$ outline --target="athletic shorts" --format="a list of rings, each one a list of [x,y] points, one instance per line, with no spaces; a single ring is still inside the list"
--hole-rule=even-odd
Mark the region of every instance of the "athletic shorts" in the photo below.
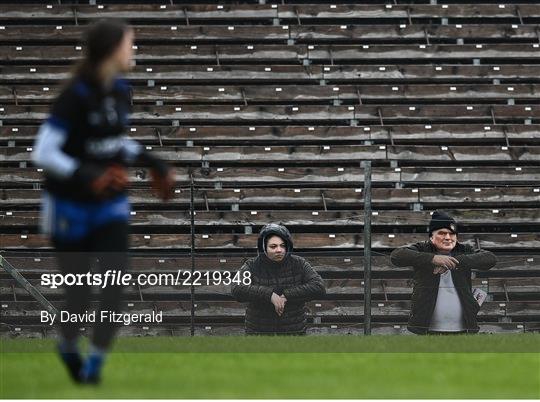
[[[127,195],[121,195],[112,199],[100,202],[85,203],[61,198],[44,191],[42,195],[41,206],[41,228],[42,232],[60,241],[74,242],[83,239],[96,229],[111,222],[128,221],[130,214],[130,206]]]

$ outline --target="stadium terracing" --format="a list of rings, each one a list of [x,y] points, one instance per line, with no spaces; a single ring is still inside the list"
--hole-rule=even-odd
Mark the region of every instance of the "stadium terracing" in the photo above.
[[[481,332],[527,332],[540,330],[540,77],[540,5],[534,2],[388,1],[353,2],[251,1],[198,3],[171,2],[101,1],[97,5],[52,1],[48,4],[24,1],[0,5],[0,248],[2,256],[14,266],[55,305],[62,306],[62,291],[39,286],[39,274],[56,270],[46,238],[38,233],[41,172],[29,161],[34,138],[72,64],[81,54],[80,38],[86,24],[102,17],[122,17],[136,27],[136,66],[128,78],[133,88],[133,114],[129,134],[176,166],[178,185],[173,200],[165,205],[152,196],[147,173],[139,167],[131,170],[133,272],[163,273],[192,268],[192,252],[196,270],[235,271],[255,253],[257,231],[269,221],[284,223],[293,233],[297,253],[306,257],[323,277],[327,287],[326,299],[309,302],[309,333],[362,334],[364,318],[364,161],[371,161],[371,229],[372,277],[371,320],[373,333],[405,333],[412,288],[412,270],[393,267],[388,257],[393,248],[427,239],[426,228],[432,209],[441,208],[456,216],[462,227],[459,240],[495,252],[500,262],[491,271],[476,273],[472,285],[489,292],[478,316]],[[231,299],[229,286],[149,286],[126,288],[124,310],[134,312],[163,310],[164,323],[157,326],[132,325],[121,330],[124,335],[242,334],[245,306]],[[3,336],[49,336],[55,330],[39,322],[40,305],[6,272],[0,273],[2,306],[1,329]],[[190,207],[195,211],[192,227]]]

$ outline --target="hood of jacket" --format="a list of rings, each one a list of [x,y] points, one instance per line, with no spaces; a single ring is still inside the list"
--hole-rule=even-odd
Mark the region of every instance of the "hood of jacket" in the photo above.
[[[277,224],[272,223],[266,225],[261,229],[259,233],[257,246],[259,255],[263,255],[268,258],[266,251],[266,247],[267,241],[271,236],[277,235],[285,242],[287,250],[286,254],[283,260],[284,261],[289,257],[293,250],[293,243],[291,234],[285,226]]]

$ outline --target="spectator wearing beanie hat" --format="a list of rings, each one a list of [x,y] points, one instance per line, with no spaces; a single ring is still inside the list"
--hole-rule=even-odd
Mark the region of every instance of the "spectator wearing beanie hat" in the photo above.
[[[472,292],[472,284],[471,277],[472,269],[483,270],[488,270],[496,264],[496,258],[493,253],[479,249],[475,250],[472,246],[458,242],[458,224],[454,218],[442,211],[434,211],[428,228],[429,240],[393,250],[391,260],[394,265],[399,267],[410,266],[414,269],[414,282],[408,326],[409,331],[417,334],[440,333],[477,333],[479,329],[476,316],[480,308]]]

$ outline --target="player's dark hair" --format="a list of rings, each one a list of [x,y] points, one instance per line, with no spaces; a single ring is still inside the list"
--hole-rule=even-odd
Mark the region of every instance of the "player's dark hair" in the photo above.
[[[84,58],[75,66],[73,78],[83,78],[96,83],[98,80],[97,74],[100,64],[108,58],[118,47],[122,41],[125,34],[131,29],[123,20],[114,19],[104,19],[93,24],[89,27],[84,36]]]

